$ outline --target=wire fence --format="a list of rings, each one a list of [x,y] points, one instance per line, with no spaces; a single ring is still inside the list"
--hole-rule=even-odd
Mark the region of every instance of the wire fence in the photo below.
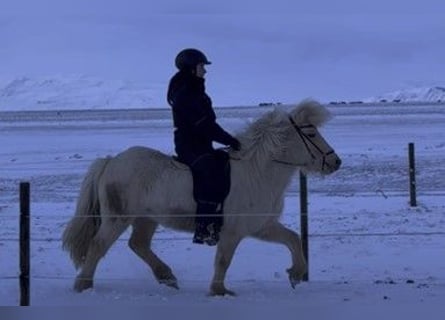
[[[396,237],[419,236],[445,236],[445,232],[436,231],[438,232],[400,232],[396,233],[388,232],[358,233],[324,233],[326,234],[317,233],[309,234],[309,238],[333,238],[356,237]],[[154,237],[151,241],[188,241],[192,238],[188,237]],[[31,242],[60,242],[63,240],[60,238],[31,238]],[[0,241],[9,242],[17,242],[20,240],[17,238],[0,238]],[[121,242],[127,242],[130,238],[120,238],[116,241]]]
[[[310,233],[307,235],[311,238],[346,237],[372,237],[395,236],[445,236],[445,231],[394,231],[392,232],[350,232],[318,233]],[[80,218],[103,218],[98,215],[86,215],[76,216],[49,214],[33,214],[30,216],[31,224],[42,221],[44,219],[63,220],[64,222],[59,227],[66,225],[68,220]],[[280,214],[267,212],[261,213],[241,213],[224,213],[224,218],[239,217],[248,217],[252,218],[259,217],[276,217]],[[159,214],[153,217],[158,218],[170,218],[193,219],[195,218],[195,214],[192,213],[188,214]],[[134,215],[108,215],[105,217],[112,219],[125,219],[148,218],[152,218],[148,215],[142,214],[136,214]],[[158,237],[154,236],[153,241],[185,241],[191,239],[188,237],[175,236],[167,237]],[[31,242],[52,242],[63,241],[60,237],[30,237]],[[15,241],[19,241],[19,237],[0,237],[0,241],[8,242]],[[19,215],[1,215],[2,218],[19,219]],[[128,241],[128,238],[119,238],[118,241]],[[214,217],[214,215],[203,215],[203,216]],[[169,227],[163,227],[167,229]]]

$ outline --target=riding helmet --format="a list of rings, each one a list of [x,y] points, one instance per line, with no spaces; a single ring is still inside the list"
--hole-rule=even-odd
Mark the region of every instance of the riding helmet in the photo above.
[[[212,63],[207,59],[207,58],[204,53],[197,49],[192,48],[188,48],[183,50],[178,53],[175,59],[175,63],[176,67],[180,70],[190,70],[195,68],[198,64],[202,63],[207,65]]]

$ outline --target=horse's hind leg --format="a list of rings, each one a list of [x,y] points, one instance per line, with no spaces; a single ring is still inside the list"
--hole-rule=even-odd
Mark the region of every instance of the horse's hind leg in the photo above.
[[[304,257],[300,238],[298,234],[287,228],[277,221],[275,221],[268,224],[261,230],[252,236],[259,239],[271,242],[281,243],[287,246],[291,253],[292,259],[292,266],[287,270],[292,288],[295,288],[295,285],[302,280],[302,278],[307,271],[307,265]]]
[[[86,289],[93,287],[93,279],[96,268],[99,261],[106,253],[111,246],[125,230],[129,225],[128,219],[119,219],[102,218],[100,227],[97,233],[94,237],[88,249],[88,252],[79,274],[76,278],[74,286],[74,290],[80,292]]]
[[[129,240],[129,246],[143,261],[147,263],[152,270],[157,280],[161,283],[174,288],[179,289],[176,278],[173,274],[171,268],[160,259],[151,249],[151,241],[158,224],[154,221],[147,218],[136,218],[132,225],[133,231]]]

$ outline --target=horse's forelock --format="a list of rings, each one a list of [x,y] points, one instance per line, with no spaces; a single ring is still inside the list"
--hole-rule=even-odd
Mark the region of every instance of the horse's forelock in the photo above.
[[[314,100],[304,100],[295,107],[290,113],[291,116],[297,124],[311,124],[317,127],[321,126],[326,122],[332,117],[331,113],[327,109],[327,108],[322,105],[318,102]]]

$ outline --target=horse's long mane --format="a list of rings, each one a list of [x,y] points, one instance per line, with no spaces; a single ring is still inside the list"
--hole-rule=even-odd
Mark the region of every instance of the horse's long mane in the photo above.
[[[245,158],[255,158],[264,156],[283,146],[291,127],[291,123],[288,117],[291,117],[297,125],[307,124],[311,124],[318,127],[327,121],[331,116],[328,110],[319,103],[313,100],[305,100],[300,103],[289,108],[277,108],[262,115],[259,119],[248,125],[244,132],[238,136],[243,146],[244,150],[242,156]]]

